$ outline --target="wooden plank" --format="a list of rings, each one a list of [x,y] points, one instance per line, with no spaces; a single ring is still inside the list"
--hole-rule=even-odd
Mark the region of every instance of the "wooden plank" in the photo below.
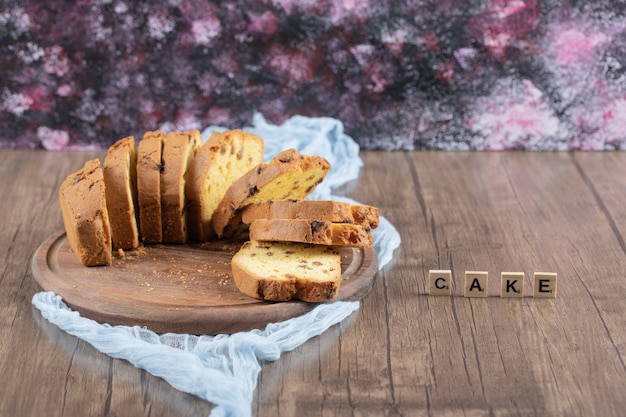
[[[464,384],[436,386],[430,404],[449,409],[451,402],[457,401],[461,410],[469,410],[475,407],[490,407],[495,410],[527,405],[530,409],[559,414],[614,414],[621,401],[616,389],[600,377],[590,379],[585,370],[595,366],[593,357],[607,357],[608,362],[600,365],[602,372],[610,373],[612,382],[625,382],[622,364],[606,335],[601,317],[597,314],[595,301],[586,294],[584,276],[575,274],[574,266],[592,265],[614,251],[615,246],[605,238],[610,235],[610,229],[598,211],[592,197],[583,185],[567,154],[463,154],[452,158],[446,154],[415,154],[415,165],[422,180],[426,207],[432,211],[431,238],[437,237],[440,253],[444,252],[456,269],[483,267],[492,270],[556,270],[562,278],[570,274],[571,278],[561,283],[561,295],[556,303],[540,304],[528,298],[523,306],[502,305],[500,298],[491,299],[483,306],[452,297],[455,315],[447,315],[445,310],[430,311],[430,316],[448,317],[448,333],[459,336],[445,339],[464,354],[460,362],[446,351],[436,352],[432,356],[444,355],[450,363],[462,363],[467,374],[465,378],[442,366],[435,373],[437,381],[469,381]],[[573,350],[572,339],[585,354],[577,356],[575,368],[565,352]],[[446,325],[426,323],[430,334],[440,334]],[[586,316],[585,324],[575,323],[566,318]],[[440,175],[434,166],[446,166],[446,176]],[[576,303],[566,302],[566,293],[576,298]],[[516,375],[518,382],[513,384],[506,375]],[[594,337],[581,339],[579,335],[590,332]],[[507,397],[502,393],[514,391],[517,397]],[[586,398],[585,392],[594,393],[594,398]],[[450,398],[450,392],[455,391],[459,397]],[[552,389],[556,383],[561,387],[557,392]],[[625,294],[623,283],[618,293]],[[589,236],[593,236],[594,245],[590,245]],[[518,308],[517,314],[506,310]]]
[[[264,362],[254,397],[254,416],[383,415],[451,416],[458,415],[529,416],[621,416],[626,408],[625,385],[626,317],[624,313],[626,254],[624,239],[626,235],[626,153],[526,153],[362,152],[364,163],[360,177],[335,192],[378,207],[401,233],[402,243],[357,312],[345,321],[274,362]],[[28,262],[39,244],[62,226],[55,190],[63,177],[97,153],[0,152],[0,211],[4,216],[0,239],[0,373],[11,383],[0,389],[0,415],[108,415],[194,416],[210,414],[211,406],[126,363],[109,358],[46,322],[30,304],[33,290]],[[530,277],[536,271],[552,271],[558,274],[558,298],[542,301],[529,296],[516,300],[503,300],[498,285],[490,286],[487,299],[464,298],[461,284],[454,287],[452,297],[428,297],[428,270],[447,269],[460,278],[465,270],[522,271]]]

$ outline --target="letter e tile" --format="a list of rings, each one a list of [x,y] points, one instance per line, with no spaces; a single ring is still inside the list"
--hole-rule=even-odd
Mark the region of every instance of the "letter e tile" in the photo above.
[[[451,295],[452,279],[452,274],[451,270],[429,270],[429,295],[442,295],[449,296]]]
[[[525,276],[524,272],[501,272],[501,297],[508,298],[523,297],[524,293],[524,280]]]
[[[464,297],[487,297],[488,279],[488,272],[484,271],[465,271],[465,286]]]
[[[538,272],[534,272],[534,298],[556,298],[557,292],[557,273]]]

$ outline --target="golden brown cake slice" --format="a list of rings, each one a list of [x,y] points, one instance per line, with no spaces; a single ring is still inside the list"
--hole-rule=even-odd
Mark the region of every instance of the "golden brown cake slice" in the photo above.
[[[337,223],[349,223],[358,224],[366,227],[375,228],[379,225],[379,210],[377,207],[361,205],[353,205],[349,203],[330,200],[271,200],[251,204],[245,207],[242,211],[242,220],[246,225],[257,219],[306,219]]]
[[[87,266],[112,265],[111,237],[108,212],[107,211],[103,173],[98,159],[93,159],[85,163],[83,168],[69,175],[59,187],[59,198],[67,237],[72,250],[82,264]]]
[[[140,233],[142,241],[149,244],[162,242],[163,238],[162,230],[161,207],[161,173],[162,163],[161,159],[162,155],[163,143],[165,139],[165,134],[160,131],[151,131],[145,133],[139,144],[137,162],[137,180]]]
[[[292,299],[298,299],[309,302],[321,302],[333,300],[337,297],[340,288],[341,268],[341,260],[339,250],[331,246],[323,246],[297,243],[248,241],[241,248],[234,256],[231,264],[233,279],[238,289],[243,293],[254,298],[275,301],[288,301]]]
[[[372,248],[372,234],[370,228],[358,225],[346,223],[335,223],[304,219],[258,219],[251,223],[249,229],[249,240],[281,241],[298,242],[325,245],[331,245]]]
[[[133,249],[139,247],[139,233],[136,210],[137,202],[137,188],[136,177],[137,151],[133,136],[129,136],[119,140],[109,147],[105,158],[103,171],[106,193],[106,201],[111,229],[113,249]]]
[[[186,185],[188,233],[191,240],[205,241],[214,239],[216,235],[211,225],[211,220],[213,213],[224,196],[229,186],[257,165],[263,162],[264,150],[264,141],[259,137],[240,130],[230,130],[223,132],[215,132],[199,150],[192,163]]]
[[[187,175],[193,159],[202,143],[201,135],[198,130],[184,132],[172,132],[168,134],[164,143],[162,155],[161,190],[161,198],[163,242],[168,243],[185,243],[187,239],[185,186]]]
[[[261,201],[291,199],[302,199],[313,191],[316,185],[322,181],[330,168],[328,161],[322,157],[304,155],[293,149],[289,149],[278,154],[268,163],[262,163],[234,182],[229,188],[214,213],[212,220],[212,226],[219,237],[226,237],[236,231],[238,225],[234,224],[233,219],[237,219],[241,209],[250,204]]]

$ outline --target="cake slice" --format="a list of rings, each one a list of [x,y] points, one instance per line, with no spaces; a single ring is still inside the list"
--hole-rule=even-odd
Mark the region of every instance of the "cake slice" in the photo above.
[[[372,228],[376,228],[379,223],[379,210],[377,207],[362,205],[353,205],[349,203],[330,200],[271,200],[251,204],[244,208],[242,212],[242,223],[249,224],[258,219],[306,219],[337,223],[352,223]]]
[[[205,241],[214,239],[216,235],[211,225],[211,220],[213,213],[224,196],[229,186],[257,165],[263,162],[264,150],[264,142],[260,137],[240,130],[231,130],[220,133],[216,131],[198,151],[192,163],[186,183],[187,213],[188,231],[190,240]]]
[[[103,171],[106,194],[106,203],[109,216],[113,249],[133,249],[139,247],[139,231],[136,212],[137,200],[137,187],[136,176],[137,152],[134,137],[129,136],[119,140],[109,147],[105,158]]]
[[[71,174],[64,180],[59,189],[59,197],[65,229],[71,249],[83,265],[87,266],[112,265],[111,238],[109,220],[106,203],[105,184],[102,170],[98,158],[86,162],[81,169]]]
[[[168,243],[185,243],[187,239],[185,185],[187,176],[192,160],[202,143],[202,138],[199,130],[184,132],[169,132],[164,143],[162,155],[161,190],[161,199],[163,242]]]
[[[254,298],[273,301],[288,301],[292,299],[297,299],[308,302],[321,302],[333,300],[337,297],[340,288],[341,268],[341,260],[339,250],[331,246],[324,246],[296,243],[247,241],[234,256],[231,264],[233,279],[238,289],[243,293]]]
[[[143,242],[148,244],[161,243],[163,239],[161,213],[161,177],[162,166],[161,159],[162,155],[163,143],[165,139],[165,134],[160,131],[150,131],[145,133],[142,139],[139,143],[137,161],[137,180],[140,235]]]
[[[371,248],[373,240],[371,230],[369,227],[347,223],[335,223],[304,219],[259,219],[252,222],[249,227],[249,240],[280,241],[298,242],[325,245],[330,245]]]
[[[260,164],[234,182],[229,188],[214,213],[212,220],[212,225],[218,237],[226,237],[232,235],[238,228],[237,220],[241,217],[240,211],[243,207],[256,202],[272,200],[293,199],[302,199],[313,191],[316,185],[323,180],[330,168],[328,161],[322,157],[303,155],[293,148],[277,154],[270,162]]]

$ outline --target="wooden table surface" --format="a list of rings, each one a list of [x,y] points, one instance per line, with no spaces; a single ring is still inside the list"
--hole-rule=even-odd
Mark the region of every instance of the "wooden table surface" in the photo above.
[[[364,163],[360,178],[337,191],[366,204],[376,205],[400,232],[402,243],[354,315],[274,362],[263,362],[254,397],[253,415],[260,416],[624,416],[626,405],[626,153],[501,153],[375,152],[361,152]],[[34,291],[29,261],[40,243],[63,227],[56,191],[63,178],[99,152],[60,153],[6,151],[0,152],[0,374],[0,416],[207,416],[212,404],[178,391],[163,381],[121,360],[113,359],[48,323],[30,303]],[[558,272],[558,297],[552,300],[532,298],[530,280],[535,271]],[[463,297],[463,278],[465,270],[489,271],[489,297],[482,299]],[[520,299],[499,298],[500,272],[519,271],[526,272],[526,295]],[[426,295],[429,269],[452,269],[454,295],[439,297]]]

